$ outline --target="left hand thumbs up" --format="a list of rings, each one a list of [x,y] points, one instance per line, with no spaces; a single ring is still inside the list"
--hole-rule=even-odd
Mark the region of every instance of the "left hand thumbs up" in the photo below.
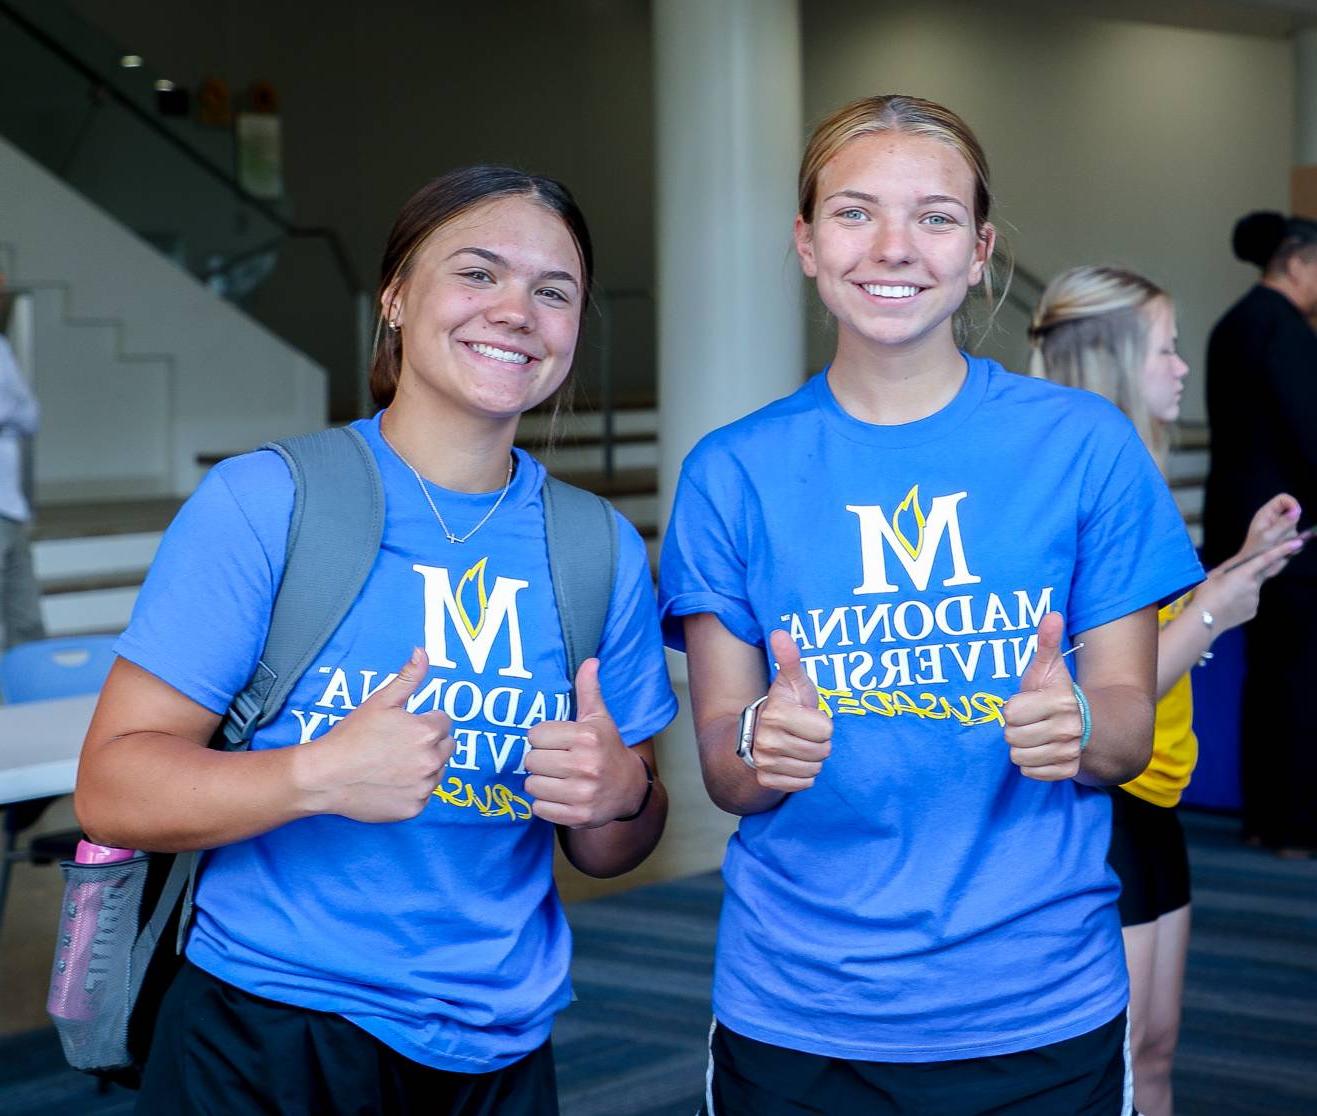
[[[581,664],[575,680],[576,712],[576,722],[605,718],[612,724],[611,717],[604,700],[599,679],[600,659],[590,658]]]
[[[1073,681],[1060,650],[1065,621],[1060,613],[1052,612],[1044,616],[1038,628],[1036,653],[1021,679],[1019,691],[1005,704],[1005,741],[1010,747],[1010,758],[1024,776],[1044,781],[1056,781],[1074,777],[1079,772],[1081,755],[1079,745],[1082,736],[1083,722],[1073,687]]]
[[[578,829],[601,826],[634,811],[644,792],[647,781],[643,766],[623,743],[603,697],[599,679],[599,659],[587,659],[578,670],[575,688],[577,707],[575,721],[543,721],[532,727],[527,735],[532,746],[524,764],[529,773],[524,787],[533,798],[533,814],[553,823]]]
[[[1037,632],[1036,651],[1020,681],[1019,692],[1043,690],[1062,676],[1066,685],[1070,685],[1071,679],[1060,652],[1060,645],[1064,630],[1064,619],[1059,612],[1050,612],[1043,617]]]

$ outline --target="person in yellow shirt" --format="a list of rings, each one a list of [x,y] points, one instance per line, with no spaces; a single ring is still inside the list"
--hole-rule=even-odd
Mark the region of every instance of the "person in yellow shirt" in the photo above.
[[[1130,985],[1129,1013],[1136,1107],[1143,1116],[1170,1116],[1173,1106],[1171,1075],[1178,1034],[1190,922],[1190,884],[1187,851],[1176,808],[1197,760],[1197,742],[1192,726],[1191,668],[1210,657],[1213,639],[1256,615],[1260,587],[1304,545],[1295,535],[1301,507],[1293,497],[1279,493],[1256,512],[1238,554],[1215,569],[1193,592],[1161,609],[1154,746],[1149,766],[1137,778],[1112,791],[1112,839],[1108,861],[1122,881],[1120,910]],[[1062,273],[1048,285],[1033,316],[1033,374],[1105,396],[1127,414],[1164,471],[1169,426],[1178,416],[1188,367],[1177,352],[1174,305],[1166,292],[1139,275],[1113,267],[1085,266]]]

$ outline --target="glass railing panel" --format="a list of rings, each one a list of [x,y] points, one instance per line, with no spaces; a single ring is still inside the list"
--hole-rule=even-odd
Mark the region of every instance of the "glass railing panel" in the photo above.
[[[231,175],[236,157],[232,130],[205,126],[188,116],[165,116],[158,113],[156,82],[169,77],[147,57],[139,67],[125,68],[121,60],[132,52],[132,44],[119,43],[60,0],[0,0],[0,7],[7,10],[11,20],[20,23],[28,38],[46,42],[69,56],[78,66],[95,75],[94,84],[110,89],[128,100],[142,113],[156,118],[161,127],[186,143],[198,155],[208,160],[218,169]]]
[[[251,197],[241,189],[213,150],[208,158],[180,128],[155,111],[153,97],[144,96],[108,64],[118,56],[62,5],[0,0],[0,36],[6,64],[0,68],[0,134],[188,272],[331,371],[332,416],[349,419],[361,411],[358,367],[364,360],[357,324],[358,281],[339,241],[330,231],[298,228],[288,220],[285,207]],[[75,49],[99,62],[94,68]]]

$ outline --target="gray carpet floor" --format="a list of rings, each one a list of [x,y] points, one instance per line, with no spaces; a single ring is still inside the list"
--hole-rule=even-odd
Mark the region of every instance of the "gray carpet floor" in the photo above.
[[[1185,814],[1194,875],[1195,917],[1185,1001],[1184,1027],[1176,1074],[1178,1116],[1314,1116],[1317,1112],[1317,862],[1285,862],[1239,845],[1235,821],[1201,814]],[[575,983],[579,1001],[561,1016],[554,1035],[564,1116],[691,1116],[703,1089],[712,949],[721,890],[718,876],[711,874],[637,889],[620,895],[574,905],[569,911],[576,935]],[[0,1042],[0,1112],[7,1116],[103,1116],[131,1113],[133,1095],[117,1090],[98,1095],[92,1082],[64,1068],[52,1032],[39,1031]]]

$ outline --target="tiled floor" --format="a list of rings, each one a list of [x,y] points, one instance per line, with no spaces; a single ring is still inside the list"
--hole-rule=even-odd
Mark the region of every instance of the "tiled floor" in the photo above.
[[[1317,1106],[1317,862],[1285,862],[1239,845],[1235,821],[1201,814],[1186,814],[1195,886],[1195,918],[1185,999],[1184,1029],[1176,1076],[1178,1116],[1309,1116]],[[579,1000],[561,1016],[554,1035],[564,1116],[692,1116],[703,1088],[713,948],[722,885],[716,873],[706,872],[569,905],[576,942],[574,981]],[[106,1116],[131,1112],[132,1095],[118,1090],[98,1095],[92,1082],[64,1068],[49,1029],[0,1040],[0,1111],[9,1116]],[[727,821],[714,814],[701,819],[676,816],[673,851],[699,849],[708,854],[720,848]]]

